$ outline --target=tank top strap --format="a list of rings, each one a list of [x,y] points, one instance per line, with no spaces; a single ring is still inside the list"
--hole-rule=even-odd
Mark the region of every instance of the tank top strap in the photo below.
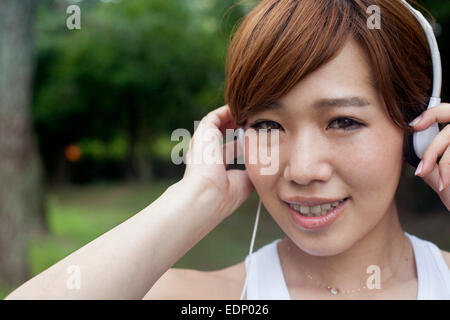
[[[429,241],[421,239],[406,232],[405,233],[409,238],[413,247],[417,273],[418,281],[418,300],[446,300],[450,299],[450,271],[438,247],[433,243]]]
[[[290,296],[286,284],[282,270],[277,248],[277,243],[282,239],[277,239],[272,242],[263,246],[255,252],[252,253],[251,265],[249,270],[250,255],[247,256],[245,260],[247,277],[248,277],[247,290],[247,300],[290,300]]]

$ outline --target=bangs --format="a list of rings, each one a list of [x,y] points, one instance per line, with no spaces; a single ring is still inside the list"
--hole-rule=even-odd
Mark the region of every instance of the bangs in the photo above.
[[[227,86],[225,92],[225,101],[229,106],[237,127],[243,125],[250,114],[264,109],[271,103],[280,99],[305,77],[336,56],[351,36],[363,47],[367,54],[372,70],[374,85],[381,91],[392,119],[406,130],[410,129],[406,121],[411,120],[427,106],[427,95],[431,87],[432,70],[427,41],[422,28],[409,10],[398,0],[263,0],[248,14],[236,32],[229,46],[226,63]],[[367,22],[369,16],[368,7],[375,4],[381,9],[382,26],[379,30],[368,29]]]

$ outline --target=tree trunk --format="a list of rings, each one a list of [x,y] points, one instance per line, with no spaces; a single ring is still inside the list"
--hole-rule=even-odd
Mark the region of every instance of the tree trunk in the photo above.
[[[26,256],[31,230],[43,230],[44,191],[42,163],[37,148],[36,139],[32,131],[30,106],[31,96],[31,86],[33,66],[33,44],[32,29],[35,6],[35,0],[0,0],[0,7],[0,282],[12,286],[22,283],[29,277]]]

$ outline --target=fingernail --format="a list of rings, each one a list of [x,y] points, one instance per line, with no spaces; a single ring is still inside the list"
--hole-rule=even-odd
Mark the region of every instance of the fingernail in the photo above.
[[[441,177],[439,179],[439,192],[440,192],[444,189],[443,184]]]
[[[416,125],[422,118],[422,115],[419,116],[409,123],[409,126],[413,126],[412,127]]]
[[[415,176],[416,176],[421,173],[423,165],[423,160],[421,160],[415,172]]]

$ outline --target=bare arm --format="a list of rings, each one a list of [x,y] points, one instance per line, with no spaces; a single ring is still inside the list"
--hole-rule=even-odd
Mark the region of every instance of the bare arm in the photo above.
[[[196,183],[186,183],[182,180],[167,189],[158,199],[140,212],[73,253],[25,283],[9,295],[6,299],[141,299],[158,279],[165,272],[221,221],[220,208],[214,204],[214,195],[213,188],[206,188]],[[71,265],[80,270],[80,289],[68,289],[67,282],[71,275],[67,273]]]
[[[226,171],[221,154],[214,153],[215,160],[210,164],[206,162],[187,164],[185,174],[182,180],[168,188],[158,199],[140,212],[124,222],[86,245],[28,281],[10,294],[6,299],[141,299],[162,275],[197,243],[244,202],[254,190],[252,185],[245,171],[235,170]],[[190,160],[202,152],[209,143],[224,149],[226,153],[236,145],[232,143],[222,146],[222,134],[231,124],[231,116],[228,106],[224,106],[211,112],[203,118],[190,142],[190,147],[186,157]],[[71,286],[72,275],[67,272],[79,270],[80,288]],[[212,131],[215,138],[209,142],[202,138]]]

